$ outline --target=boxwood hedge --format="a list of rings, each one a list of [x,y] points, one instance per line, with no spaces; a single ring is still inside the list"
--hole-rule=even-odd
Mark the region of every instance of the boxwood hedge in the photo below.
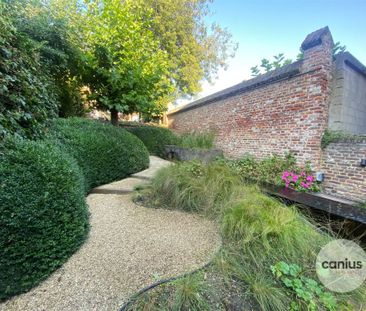
[[[131,174],[144,169],[148,167],[149,161],[149,154],[143,143],[135,136],[124,129],[100,122],[79,118],[69,118],[67,119],[57,119],[50,129],[50,137],[58,143],[62,148],[76,159],[82,170],[85,180],[85,188],[87,192],[93,187],[126,177]]]
[[[179,143],[179,138],[169,129],[157,126],[141,125],[137,126],[124,126],[127,130],[138,137],[145,145],[151,154],[162,157],[165,157],[165,153],[164,148],[165,145],[173,145]]]
[[[25,291],[36,285],[62,264],[81,244],[86,237],[88,226],[88,214],[85,202],[85,192],[95,186],[121,178],[146,168],[149,162],[147,149],[137,137],[122,129],[89,120],[75,118],[55,120],[45,140],[41,141],[31,141],[9,138],[0,145],[0,300]]]
[[[78,166],[72,158],[50,143],[25,141],[12,139],[4,142],[0,148],[0,300],[29,289],[45,278],[58,267],[77,249],[84,239],[87,233],[88,223],[88,214],[84,197],[84,179]]]

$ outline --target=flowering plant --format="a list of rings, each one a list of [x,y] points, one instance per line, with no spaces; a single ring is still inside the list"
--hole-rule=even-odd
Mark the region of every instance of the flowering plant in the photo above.
[[[313,176],[304,171],[298,174],[294,172],[286,171],[284,171],[281,178],[282,182],[286,188],[290,188],[298,191],[309,192],[307,191],[316,192],[320,191],[320,189]]]

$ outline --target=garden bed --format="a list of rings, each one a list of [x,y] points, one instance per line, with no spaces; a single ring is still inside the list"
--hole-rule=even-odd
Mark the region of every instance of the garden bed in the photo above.
[[[287,206],[281,202],[264,194],[258,186],[245,182],[240,174],[242,166],[227,165],[227,161],[213,161],[207,165],[197,162],[181,162],[160,171],[146,188],[142,189],[136,197],[139,203],[147,207],[180,210],[191,213],[196,213],[220,223],[220,230],[223,243],[221,250],[215,257],[210,266],[191,275],[162,284],[132,298],[126,308],[130,311],[155,310],[262,310],[268,311],[299,310],[351,310],[362,309],[363,305],[364,287],[346,295],[329,292],[318,280],[314,268],[315,259],[322,247],[339,236],[328,230],[323,230],[309,217],[299,212],[295,205]],[[279,190],[301,196],[306,194],[283,188]]]

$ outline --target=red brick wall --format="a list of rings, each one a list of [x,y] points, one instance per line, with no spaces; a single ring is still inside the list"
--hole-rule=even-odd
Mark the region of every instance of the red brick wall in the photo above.
[[[216,132],[216,147],[222,149],[227,157],[239,158],[248,153],[260,158],[276,153],[282,155],[289,150],[295,153],[300,164],[310,160],[316,169],[320,167],[321,153],[320,143],[322,134],[327,126],[328,116],[328,102],[330,87],[332,56],[331,52],[333,43],[330,33],[321,38],[323,43],[304,51],[304,60],[299,74],[286,80],[274,82],[268,85],[231,97],[188,110],[183,110],[168,115],[168,123],[171,128],[180,133],[194,130],[201,131],[214,128]]]
[[[323,170],[325,174],[324,187],[324,192],[328,194],[359,201],[366,202],[366,168],[360,166],[360,160],[366,158],[366,137],[363,141],[355,142],[344,142],[332,143],[324,150],[323,159]]]

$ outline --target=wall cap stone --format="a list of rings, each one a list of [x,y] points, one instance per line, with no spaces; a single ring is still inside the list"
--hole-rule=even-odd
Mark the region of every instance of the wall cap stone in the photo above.
[[[329,35],[331,36],[331,33],[328,26],[326,26],[311,33],[307,35],[307,36],[301,45],[301,50],[304,51],[316,46],[322,44],[323,38],[324,36]]]

